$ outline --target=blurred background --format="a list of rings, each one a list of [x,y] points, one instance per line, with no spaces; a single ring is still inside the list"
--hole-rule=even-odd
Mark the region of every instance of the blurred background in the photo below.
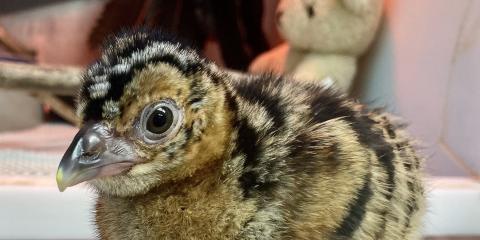
[[[480,0],[387,0],[383,1],[356,0],[365,4],[365,34],[347,27],[299,33],[291,31],[306,31],[316,26],[315,21],[330,22],[344,21],[334,6],[344,0],[316,1],[300,7],[307,12],[303,19],[296,13],[300,0],[231,0],[227,1],[189,0],[166,1],[158,0],[129,1],[125,0],[42,0],[19,0],[15,1],[0,1],[0,239],[90,239],[94,237],[93,227],[90,222],[94,193],[80,186],[61,194],[56,189],[54,177],[59,160],[76,132],[78,124],[73,107],[82,69],[97,57],[104,38],[126,27],[140,26],[159,27],[176,34],[201,50],[206,57],[231,70],[256,72],[269,71],[309,77],[318,81],[347,82],[343,90],[360,101],[373,107],[381,107],[401,117],[407,124],[409,133],[419,140],[419,149],[427,158],[426,170],[429,187],[429,209],[423,233],[430,239],[480,239],[480,106]],[[319,73],[311,71],[311,62],[301,60],[312,57],[328,67],[331,54],[352,60],[334,62],[340,69],[326,69]],[[333,48],[327,40],[336,36],[354,39],[356,34],[364,34],[361,46]],[[377,5],[381,15],[376,18]]]

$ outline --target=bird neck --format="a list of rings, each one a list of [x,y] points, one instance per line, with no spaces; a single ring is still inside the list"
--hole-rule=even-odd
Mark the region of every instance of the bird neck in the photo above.
[[[101,235],[121,239],[132,239],[130,234],[135,233],[142,239],[154,238],[173,239],[189,239],[193,236],[203,236],[203,239],[230,239],[238,234],[242,225],[253,216],[255,209],[255,202],[244,201],[242,194],[238,187],[231,185],[238,184],[224,176],[222,162],[218,161],[211,165],[195,172],[192,176],[182,180],[164,184],[153,189],[144,195],[126,198],[100,196],[97,202],[96,221]]]

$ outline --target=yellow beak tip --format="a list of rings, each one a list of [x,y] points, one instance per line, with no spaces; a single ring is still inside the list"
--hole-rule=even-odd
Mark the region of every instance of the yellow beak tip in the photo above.
[[[61,168],[59,168],[56,175],[56,179],[57,185],[59,189],[60,192],[63,192],[66,188],[63,184],[63,172]]]

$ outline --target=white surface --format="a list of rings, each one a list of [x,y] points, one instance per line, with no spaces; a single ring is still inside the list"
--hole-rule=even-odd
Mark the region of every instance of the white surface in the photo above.
[[[93,225],[91,223],[94,198],[94,194],[84,188],[79,187],[71,188],[61,194],[55,186],[0,186],[0,239],[94,239]]]
[[[470,180],[459,178],[437,178],[429,182],[429,187],[431,190],[428,195],[428,212],[425,221],[425,234],[431,236],[449,236],[453,235],[480,236],[480,183]]]
[[[36,187],[26,186],[0,186],[0,239],[92,239],[95,235],[92,223],[93,215],[93,206],[95,195],[83,187],[68,188],[66,192],[61,193],[53,186],[40,186]],[[430,236],[453,235],[480,235],[480,184],[471,180],[447,178],[449,179],[437,179],[430,181],[429,208],[425,223],[424,234]]]

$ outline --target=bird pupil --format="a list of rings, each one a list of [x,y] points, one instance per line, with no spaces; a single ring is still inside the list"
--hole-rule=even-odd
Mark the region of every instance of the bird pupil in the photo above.
[[[153,125],[157,127],[161,127],[161,126],[165,125],[166,121],[167,121],[166,116],[164,109],[158,109],[154,112],[152,122],[153,120]]]
[[[166,132],[172,124],[173,120],[173,116],[172,112],[169,108],[165,107],[160,107],[154,111],[150,116],[147,122],[147,130],[151,132],[156,134],[160,134]]]

